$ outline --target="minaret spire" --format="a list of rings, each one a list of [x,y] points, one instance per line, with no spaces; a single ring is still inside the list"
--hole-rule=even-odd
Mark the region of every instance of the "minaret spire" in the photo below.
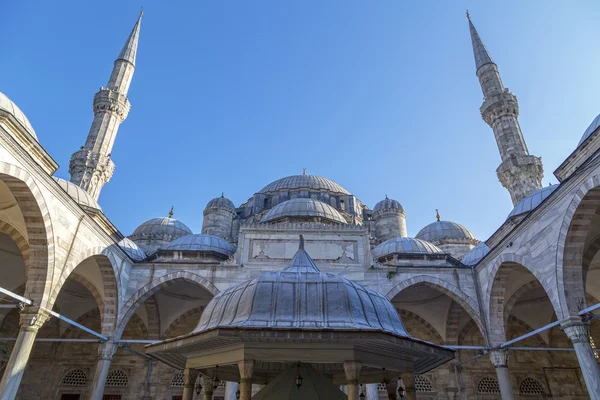
[[[98,199],[101,189],[110,179],[114,171],[114,164],[110,157],[119,126],[126,118],[130,109],[130,104],[126,96],[134,73],[143,10],[142,10],[126,42],[116,60],[110,77],[106,87],[101,87],[94,97],[93,107],[94,111],[94,119],[84,146],[72,155],[69,168],[71,176],[71,181],[84,189],[94,198]]]
[[[542,187],[543,166],[540,158],[529,154],[518,120],[519,106],[517,98],[504,87],[497,67],[475,28],[467,10],[467,14],[475,61],[476,71],[484,96],[484,101],[480,110],[483,119],[493,130],[502,161],[496,172],[499,180],[504,187],[509,191],[514,205],[527,196]]]

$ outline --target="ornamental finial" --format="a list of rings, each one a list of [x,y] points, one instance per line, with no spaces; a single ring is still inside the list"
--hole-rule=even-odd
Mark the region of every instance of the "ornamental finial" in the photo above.
[[[301,234],[299,237],[299,250],[304,250],[304,236]]]
[[[470,19],[470,14],[468,10],[466,12],[466,16],[469,21]]]
[[[436,209],[436,218],[438,222],[440,221],[440,217],[438,209]]]
[[[303,168],[303,175],[307,175],[306,172],[306,168]]]
[[[173,217],[173,212],[174,208],[172,205],[168,214],[168,217],[171,218]]]
[[[222,192],[221,198],[224,198],[224,192]]]
[[[139,16],[142,17],[144,12],[143,5],[140,10]]]

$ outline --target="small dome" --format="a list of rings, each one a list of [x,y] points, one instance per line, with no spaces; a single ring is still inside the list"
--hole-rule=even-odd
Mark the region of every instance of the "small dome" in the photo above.
[[[314,199],[306,198],[296,198],[280,203],[267,212],[262,219],[261,222],[269,222],[274,221],[288,217],[299,217],[303,218],[318,217],[334,222],[346,224],[347,222],[343,216],[333,207],[323,202]]]
[[[490,249],[485,242],[481,242],[477,245],[466,254],[461,261],[463,264],[471,266],[477,264],[483,257],[489,253]]]
[[[285,177],[275,181],[266,186],[257,193],[269,193],[292,189],[301,189],[324,190],[329,192],[348,195],[350,194],[347,190],[338,184],[326,178],[317,176],[302,174],[304,175],[297,175]]]
[[[10,100],[6,95],[0,92],[0,110],[7,112],[13,116],[25,129],[30,135],[37,140],[37,136],[31,124],[26,116],[15,103]]]
[[[595,118],[585,131],[583,135],[578,144],[579,147],[583,142],[585,142],[586,141],[588,137],[592,135],[600,126],[600,113],[599,115],[595,117]]]
[[[286,268],[276,272],[266,272],[255,278],[222,291],[209,302],[194,333],[206,331],[217,328],[257,328],[261,329],[278,328],[305,330],[335,330],[385,332],[409,338],[397,311],[389,300],[380,293],[335,274],[321,272],[305,250],[301,237],[300,248]]]
[[[473,233],[465,227],[457,223],[449,221],[437,221],[428,225],[419,231],[416,238],[431,242],[444,239],[477,240]]]
[[[215,252],[230,257],[235,253],[235,247],[225,240],[217,236],[205,234],[192,234],[178,238],[170,243],[163,249],[170,251],[190,251],[211,252]]]
[[[404,237],[390,239],[378,245],[371,251],[373,257],[377,259],[392,254],[444,254],[444,252],[436,246],[426,241],[420,239]]]
[[[143,223],[135,229],[130,238],[134,239],[139,238],[165,238],[168,240],[173,240],[192,234],[192,231],[183,223],[173,218],[167,217],[157,217],[149,220]]]
[[[140,261],[146,258],[146,255],[142,249],[134,242],[127,238],[125,238],[117,244],[126,252],[129,257],[135,261]]]
[[[236,210],[235,206],[232,201],[226,198],[225,199],[224,195],[221,196],[213,199],[208,202],[205,208],[205,210],[209,208],[221,208],[231,210],[231,211],[236,212]]]
[[[66,191],[69,196],[81,206],[98,211],[101,211],[101,208],[96,200],[88,193],[83,189],[77,185],[73,183],[61,178],[53,177],[54,180],[60,185],[62,189]]]
[[[373,209],[373,212],[378,212],[380,211],[394,209],[404,213],[404,210],[401,204],[397,201],[396,200],[390,199],[386,196],[387,197],[383,200],[377,203]]]
[[[554,185],[551,185],[538,190],[521,200],[515,207],[508,216],[507,219],[529,212],[533,210],[538,206],[558,187],[558,183]]]

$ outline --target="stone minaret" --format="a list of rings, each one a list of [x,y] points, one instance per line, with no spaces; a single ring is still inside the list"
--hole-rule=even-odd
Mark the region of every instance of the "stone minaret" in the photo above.
[[[514,205],[524,198],[542,187],[543,169],[541,158],[529,154],[518,120],[519,108],[517,97],[504,87],[497,67],[483,43],[467,12],[476,66],[476,71],[484,96],[484,101],[480,109],[483,119],[493,130],[502,161],[496,172],[499,180],[504,187],[509,191]]]
[[[115,166],[110,157],[119,126],[126,118],[130,109],[130,104],[126,96],[135,70],[136,55],[138,44],[142,12],[140,12],[139,18],[114,64],[114,67],[107,86],[100,89],[95,95],[93,104],[94,118],[85,145],[71,156],[69,169],[71,181],[85,190],[97,200],[103,186],[109,181],[113,174]]]

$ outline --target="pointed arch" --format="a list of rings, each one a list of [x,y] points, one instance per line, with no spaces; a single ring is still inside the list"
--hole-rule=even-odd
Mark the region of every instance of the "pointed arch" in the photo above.
[[[190,317],[197,315],[199,319],[203,312],[206,306],[200,306],[189,310],[185,312],[175,319],[165,330],[163,337],[165,338],[169,338],[174,330],[185,320]]]
[[[403,322],[412,319],[418,322],[422,326],[423,326],[429,335],[435,339],[431,342],[441,346],[444,341],[441,335],[436,328],[432,326],[429,322],[417,314],[405,309],[398,309],[397,311],[402,318]],[[422,337],[418,339],[423,339]]]
[[[123,332],[129,320],[139,307],[142,304],[150,297],[162,289],[178,282],[185,281],[199,286],[205,290],[213,296],[219,293],[219,290],[210,282],[206,278],[188,271],[176,271],[156,279],[139,289],[124,305],[114,333],[114,337],[119,338]]]
[[[479,313],[475,310],[479,309],[476,302],[460,289],[448,282],[432,276],[424,275],[419,275],[408,279],[399,283],[388,292],[386,296],[390,301],[404,290],[417,285],[425,285],[437,290],[451,298],[463,307],[463,308],[475,322],[483,336],[484,334],[484,330]]]

